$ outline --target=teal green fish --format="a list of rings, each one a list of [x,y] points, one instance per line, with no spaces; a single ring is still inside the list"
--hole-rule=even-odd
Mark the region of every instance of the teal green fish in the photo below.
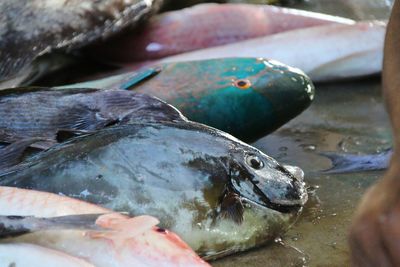
[[[165,63],[142,69],[136,72],[127,73],[99,80],[66,86],[63,88],[77,87],[88,88],[127,89],[156,96],[173,105],[191,120],[212,126],[247,141],[253,141],[273,131],[299,114],[310,105],[314,97],[314,87],[310,79],[301,71],[275,61],[258,58],[227,58],[174,63]]]

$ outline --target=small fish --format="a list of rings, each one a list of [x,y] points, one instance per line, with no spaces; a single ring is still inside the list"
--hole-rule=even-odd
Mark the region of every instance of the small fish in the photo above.
[[[384,170],[388,168],[393,153],[393,149],[388,149],[384,151],[376,154],[368,154],[364,155],[360,154],[343,154],[332,152],[322,152],[318,154],[329,158],[332,163],[332,167],[322,172],[327,173],[333,173],[331,174],[340,173],[347,173],[369,171],[373,171]]]
[[[141,216],[130,218],[95,205],[63,196],[37,191],[6,187],[0,187],[0,216],[0,223],[3,233],[10,233],[15,236],[20,229],[19,236],[0,239],[0,262],[23,262],[29,258],[18,259],[18,251],[26,251],[33,263],[41,254],[45,260],[59,258],[66,263],[88,266],[109,267],[111,262],[114,266],[126,267],[131,266],[209,266],[196,255],[179,237],[167,230],[154,226],[159,223],[156,218],[149,216]],[[9,252],[12,248],[16,249],[6,257],[2,257],[2,253]]]
[[[57,193],[87,201],[118,211],[128,212],[132,215],[149,214],[160,219],[160,225],[177,233],[196,251],[206,258],[215,258],[261,245],[285,231],[297,216],[307,200],[307,194],[303,180],[289,171],[273,159],[258,150],[219,130],[197,123],[185,121],[155,123],[134,123],[102,129],[92,134],[78,137],[40,153],[0,175],[0,184]]]
[[[384,38],[386,29],[386,22],[358,22],[353,25],[333,24],[294,30],[268,36],[250,39],[245,41],[189,52],[164,58],[159,62],[171,62],[201,60],[215,58],[238,57],[263,57],[276,60],[293,67],[299,68],[307,74],[314,82],[331,81],[365,76],[379,73],[382,68]]]
[[[112,125],[127,123],[131,121],[160,121],[187,120],[184,116],[173,107],[156,98],[139,93],[122,90],[103,90],[79,88],[68,90],[56,90],[49,88],[13,88],[0,91],[0,142],[7,143],[19,142],[8,148],[9,159],[17,159],[24,149],[34,143],[34,147],[44,149],[49,147],[69,133],[73,135],[92,131]],[[2,149],[0,153],[4,159],[6,150]],[[10,160],[5,160],[0,165],[9,164]],[[34,140],[38,138],[47,140]]]
[[[100,0],[96,1],[84,0],[55,0],[2,0],[0,4],[0,10],[2,15],[0,19],[0,87],[4,88],[23,84],[27,80],[31,80],[36,71],[32,64],[35,59],[54,50],[68,51],[79,48],[96,40],[108,37],[127,27],[135,24],[146,16],[158,9],[161,0]]]
[[[126,32],[122,35],[89,48],[87,52],[95,56],[97,60],[121,64],[136,61],[155,59],[214,46],[222,45],[296,29],[329,24],[355,24],[354,20],[318,13],[266,5],[234,4],[201,4],[181,10],[168,12],[150,18],[143,26],[135,31]]]
[[[275,61],[266,60],[261,58],[225,58],[205,60],[161,64],[139,70],[99,80],[69,85],[62,88],[86,87],[86,88],[128,89],[158,97],[179,109],[183,114],[191,120],[215,127],[231,134],[243,140],[252,141],[262,137],[278,128],[299,114],[309,106],[314,98],[314,86],[308,77],[302,71],[287,66]]]

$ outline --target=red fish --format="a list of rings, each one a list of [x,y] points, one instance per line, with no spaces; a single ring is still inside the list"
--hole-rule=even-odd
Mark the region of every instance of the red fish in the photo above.
[[[72,264],[80,259],[87,261],[97,266],[209,266],[202,260],[175,234],[155,226],[159,222],[156,218],[149,216],[140,216],[131,218],[95,205],[71,198],[43,192],[6,187],[0,187],[0,215],[3,228],[15,221],[17,226],[22,228],[25,234],[6,241],[20,244],[18,250],[27,250],[34,260],[38,254],[48,255],[41,260],[46,261],[47,256],[52,260],[56,256],[67,260],[70,254]],[[0,244],[0,259],[4,258],[1,253],[7,253],[9,245]],[[38,245],[49,249],[49,252],[36,246],[26,247],[26,243]],[[83,223],[94,216],[93,225]],[[17,229],[14,225],[10,227],[14,234]],[[6,230],[2,229],[1,233],[4,235]],[[18,260],[16,252],[13,257]],[[33,217],[20,217],[22,216],[35,216]],[[61,253],[66,253],[65,258]],[[55,251],[61,251],[58,255]],[[10,263],[14,262],[11,257]]]
[[[137,32],[129,32],[118,38],[102,44],[90,49],[90,53],[101,56],[102,60],[118,63],[124,63],[142,60],[155,59],[194,50],[236,42],[244,40],[296,29],[329,24],[354,24],[353,20],[324,14],[293,9],[264,5],[236,4],[202,4],[192,7],[177,11],[168,12],[154,17]]]

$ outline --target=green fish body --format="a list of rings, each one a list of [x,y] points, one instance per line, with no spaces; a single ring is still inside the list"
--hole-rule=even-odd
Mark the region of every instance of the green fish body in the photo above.
[[[243,140],[252,141],[264,136],[273,131],[299,114],[309,106],[314,97],[314,86],[308,77],[301,71],[277,62],[259,58],[226,58],[197,61],[159,64],[149,68],[145,68],[133,73],[127,73],[99,80],[71,85],[63,87],[123,89],[133,90],[158,97],[179,109],[190,120],[209,125],[229,133]]]

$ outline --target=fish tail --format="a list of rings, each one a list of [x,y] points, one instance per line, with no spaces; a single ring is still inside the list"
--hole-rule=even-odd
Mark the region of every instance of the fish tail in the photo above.
[[[324,170],[321,172],[328,174],[343,173],[347,173],[369,171],[374,171],[383,170],[387,168],[389,164],[390,158],[392,154],[392,149],[388,149],[381,153],[375,154],[364,155],[352,154],[344,154],[333,152],[321,152],[318,154],[330,159],[332,164],[331,168]]]

